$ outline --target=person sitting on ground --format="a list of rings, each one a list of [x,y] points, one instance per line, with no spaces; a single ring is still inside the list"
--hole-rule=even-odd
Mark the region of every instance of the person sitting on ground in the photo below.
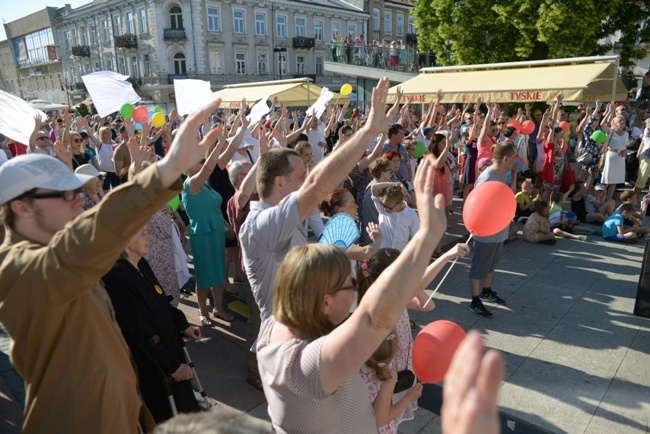
[[[374,184],[371,189],[374,204],[379,213],[379,229],[384,234],[382,248],[393,248],[401,251],[406,245],[408,241],[412,238],[419,228],[419,221],[417,213],[409,207],[404,199],[407,195],[405,188],[400,182],[395,183],[388,182]]]
[[[650,201],[650,195],[646,195],[643,199],[641,204],[641,208],[640,212],[636,211],[639,204],[638,195],[635,190],[624,190],[620,195],[620,199],[622,203],[631,203],[636,208],[632,214],[631,219],[625,219],[624,224],[628,226],[644,226],[644,221]],[[620,213],[620,205],[615,212]]]
[[[648,228],[634,227],[624,226],[624,218],[630,219],[636,208],[631,203],[627,203],[620,206],[620,213],[615,213],[610,216],[603,222],[602,235],[605,240],[616,242],[632,243],[636,243],[641,236],[648,233]]]
[[[552,245],[556,243],[555,234],[550,229],[550,223],[548,218],[550,207],[548,202],[544,200],[536,200],[534,203],[534,212],[527,220],[523,230],[524,240],[530,243],[540,243]]]
[[[578,221],[579,221],[577,215],[571,211],[563,211],[563,205],[569,192],[571,192],[575,186],[575,184],[573,184],[567,193],[553,192],[551,195],[551,205],[549,213],[549,220],[555,234],[564,238],[570,238],[585,241],[586,237],[575,237],[561,234],[560,232],[565,232],[570,235],[576,232],[591,234],[595,233],[595,230],[582,227],[577,225]],[[559,229],[561,231],[556,233],[555,229]]]
[[[521,185],[521,191],[516,194],[515,198],[517,205],[515,213],[515,220],[522,223],[525,223],[526,219],[533,213],[534,209],[533,209],[535,200],[531,199],[531,195],[533,191],[533,183],[529,180],[524,180]]]
[[[614,200],[606,198],[606,187],[602,184],[596,184],[586,196],[585,199],[585,206],[587,213],[587,222],[597,221],[602,222],[614,212],[615,208]]]

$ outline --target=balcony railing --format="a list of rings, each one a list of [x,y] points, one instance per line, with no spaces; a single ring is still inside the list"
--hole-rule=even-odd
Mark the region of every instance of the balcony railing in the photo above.
[[[117,48],[123,48],[128,49],[137,47],[137,36],[133,34],[123,34],[125,35],[115,36],[115,44]]]
[[[183,29],[164,29],[164,34],[163,36],[164,40],[169,41],[182,41],[186,40],[185,30]]]
[[[75,90],[80,91],[86,91],[86,88],[84,82],[76,82],[73,87]]]
[[[326,45],[327,61],[353,65],[369,67],[386,70],[390,70],[406,72],[417,72],[420,68],[432,66],[436,66],[435,61],[435,55],[431,53],[418,52],[415,48],[402,47],[392,48],[388,47],[357,44],[329,43],[324,45]]]
[[[168,84],[173,84],[174,80],[177,79],[187,79],[189,75],[185,74],[169,74],[168,77]]]
[[[293,39],[293,48],[296,49],[310,49],[314,47],[315,45],[315,38],[295,37]]]
[[[81,57],[89,57],[90,55],[90,47],[87,45],[82,45],[78,46],[75,46],[71,47],[72,53],[74,56]]]
[[[128,76],[127,81],[131,83],[134,89],[138,89],[142,84],[142,79],[140,78],[129,77]]]

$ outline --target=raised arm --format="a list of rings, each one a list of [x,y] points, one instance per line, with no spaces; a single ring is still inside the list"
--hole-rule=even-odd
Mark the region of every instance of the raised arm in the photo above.
[[[44,125],[44,124],[39,115],[37,113],[34,117],[35,124],[29,140],[29,148],[31,152],[34,152],[36,147],[36,140],[38,136],[38,134],[42,129]]]
[[[346,321],[331,332],[326,338],[321,351],[321,382],[325,393],[329,395],[334,392],[358,370],[393,329],[407,304],[420,290],[420,283],[434,249],[444,233],[446,226],[446,219],[442,195],[433,196],[433,178],[435,169],[429,158],[425,158],[416,174],[415,186],[420,222],[420,228],[393,264],[386,269],[371,286],[364,296],[357,309]]]
[[[250,124],[249,120],[247,119],[245,115],[241,115],[241,128],[237,132],[225,149],[219,156],[217,162],[218,165],[222,170],[226,168],[227,165],[230,161],[236,152],[239,147],[248,127]],[[220,140],[224,140],[225,142],[225,137],[220,134],[219,136]],[[219,132],[223,131],[220,127]]]
[[[478,146],[481,146],[485,140],[487,136],[487,132],[490,127],[491,117],[493,106],[491,106],[489,100],[486,104],[488,107],[488,111],[483,122],[483,123],[477,142]]]
[[[357,165],[360,171],[362,172],[369,168],[370,164],[377,159],[381,155],[381,151],[383,147],[381,144],[385,135],[382,133],[379,137],[377,144],[370,155],[361,158]]]

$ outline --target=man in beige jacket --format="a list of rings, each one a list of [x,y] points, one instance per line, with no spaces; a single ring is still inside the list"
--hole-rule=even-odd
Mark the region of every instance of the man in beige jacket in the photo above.
[[[34,154],[15,158],[0,167],[0,201],[3,223],[8,231],[0,250],[0,320],[11,338],[11,361],[26,381],[24,433],[136,433],[139,420],[148,432],[152,427],[152,420],[138,392],[136,375],[129,350],[115,321],[111,301],[99,280],[111,267],[132,236],[145,225],[151,216],[181,190],[180,174],[200,161],[209,145],[216,140],[215,134],[209,134],[199,143],[196,132],[203,122],[219,106],[217,101],[197,111],[184,122],[167,156],[150,168],[137,175],[133,181],[113,190],[98,206],[84,213],[81,186],[88,180],[82,175],[75,175],[61,162],[50,156]]]

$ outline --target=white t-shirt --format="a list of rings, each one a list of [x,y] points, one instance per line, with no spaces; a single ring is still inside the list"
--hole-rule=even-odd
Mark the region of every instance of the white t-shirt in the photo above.
[[[379,213],[379,227],[383,235],[383,239],[382,248],[393,248],[401,251],[415,234],[419,228],[419,219],[416,212],[407,205],[402,211],[396,212],[387,212],[378,197],[372,197],[374,204]]]

